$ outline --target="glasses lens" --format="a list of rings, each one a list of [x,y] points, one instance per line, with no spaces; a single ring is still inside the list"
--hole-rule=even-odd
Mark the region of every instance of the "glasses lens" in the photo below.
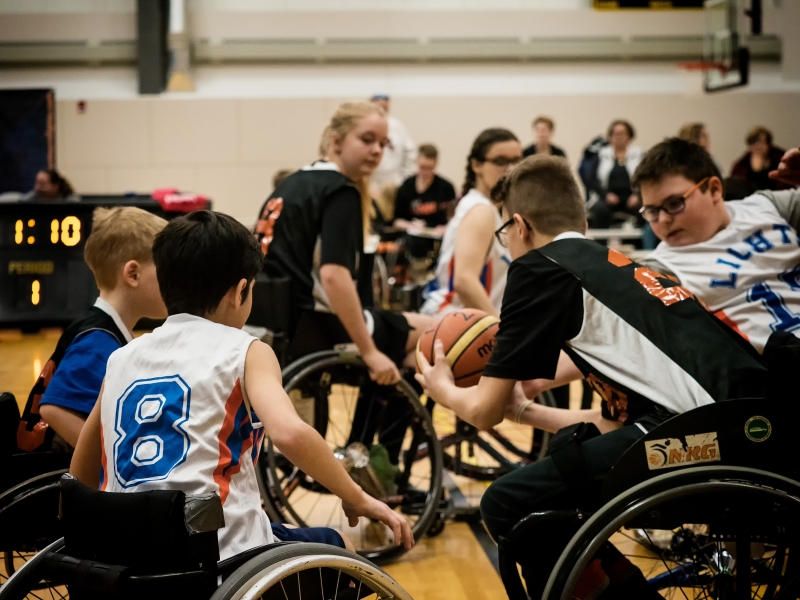
[[[656,207],[645,207],[641,212],[643,218],[649,222],[654,222],[658,221],[660,209]]]
[[[668,215],[673,215],[677,214],[682,211],[685,206],[685,199],[682,197],[674,197],[666,200],[662,206],[665,211]]]

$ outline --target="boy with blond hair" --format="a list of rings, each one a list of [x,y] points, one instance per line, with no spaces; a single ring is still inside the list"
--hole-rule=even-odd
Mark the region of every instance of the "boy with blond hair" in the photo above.
[[[98,208],[94,211],[92,231],[85,244],[84,258],[94,275],[99,292],[98,299],[86,315],[66,328],[30,393],[18,430],[17,443],[20,449],[26,451],[58,449],[67,451],[77,443],[80,431],[98,396],[109,356],[134,338],[131,331],[140,318],[166,318],[166,310],[160,295],[152,253],[154,237],[167,224],[164,219],[136,207],[117,207],[112,209]]]

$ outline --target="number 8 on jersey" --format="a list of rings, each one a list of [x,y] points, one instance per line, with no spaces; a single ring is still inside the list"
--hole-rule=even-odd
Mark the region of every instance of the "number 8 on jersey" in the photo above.
[[[120,484],[126,488],[133,487],[145,482],[165,479],[171,471],[185,460],[189,449],[189,437],[182,428],[189,417],[191,389],[179,375],[134,381],[116,402],[115,427],[118,438],[114,445],[115,475]]]

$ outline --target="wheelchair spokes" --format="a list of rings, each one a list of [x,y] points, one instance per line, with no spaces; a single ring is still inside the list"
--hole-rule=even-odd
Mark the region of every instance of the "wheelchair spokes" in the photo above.
[[[357,483],[368,493],[382,500],[405,517],[416,536],[424,534],[436,514],[441,487],[441,460],[429,416],[409,385],[403,381],[396,386],[379,386],[370,381],[366,370],[358,358],[334,355],[327,361],[305,365],[293,377],[287,376],[286,389],[304,419],[315,427],[325,439],[330,449]],[[362,520],[356,528],[349,527],[339,499],[291,463],[266,439],[262,470],[270,507],[277,517],[299,526],[331,526],[350,538],[363,556],[375,558],[401,551],[393,546],[392,532],[382,524]]]

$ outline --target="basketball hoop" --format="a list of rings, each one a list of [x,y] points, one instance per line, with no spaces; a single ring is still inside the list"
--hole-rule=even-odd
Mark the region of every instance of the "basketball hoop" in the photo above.
[[[726,75],[730,70],[724,63],[711,61],[704,61],[690,61],[678,63],[678,67],[684,70],[693,72],[697,71],[701,72],[718,71],[720,75]]]

